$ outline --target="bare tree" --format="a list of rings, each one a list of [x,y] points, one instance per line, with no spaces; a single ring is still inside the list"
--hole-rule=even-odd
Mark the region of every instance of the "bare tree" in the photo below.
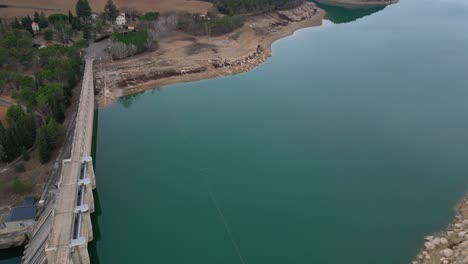
[[[136,54],[138,50],[136,46],[132,44],[128,45],[125,44],[121,42],[113,42],[109,48],[109,50],[112,56],[112,58],[117,59],[121,59],[132,56]]]

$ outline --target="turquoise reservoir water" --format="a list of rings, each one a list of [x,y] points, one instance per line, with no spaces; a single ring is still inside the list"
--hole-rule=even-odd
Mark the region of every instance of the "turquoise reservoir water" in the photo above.
[[[274,44],[272,58],[249,73],[193,83],[175,85],[122,100],[109,108],[99,110],[96,139],[97,211],[94,216],[95,242],[90,246],[94,263],[161,263],[168,264],[201,263],[270,264],[301,263],[340,264],[346,263],[381,264],[409,263],[420,247],[424,235],[443,229],[452,219],[454,206],[468,188],[468,3],[464,0],[402,0],[399,4],[357,16],[336,20],[339,10],[329,17],[340,25],[328,21],[322,27],[305,29]]]

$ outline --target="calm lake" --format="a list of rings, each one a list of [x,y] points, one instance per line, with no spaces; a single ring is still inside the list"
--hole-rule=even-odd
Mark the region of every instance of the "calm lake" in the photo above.
[[[453,208],[468,189],[468,2],[464,0],[403,0],[398,4],[383,9],[351,10],[321,6],[329,11],[328,19],[322,27],[304,29],[274,44],[272,58],[251,72],[234,76],[167,87],[124,99],[105,109],[98,109],[95,157],[97,187],[95,199],[97,210],[93,217],[95,240],[90,246],[93,263],[236,264],[316,263],[405,264],[410,262],[422,244],[423,236],[445,228],[455,214]]]

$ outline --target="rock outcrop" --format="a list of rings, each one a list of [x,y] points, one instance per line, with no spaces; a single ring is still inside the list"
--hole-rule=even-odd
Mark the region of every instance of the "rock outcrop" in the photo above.
[[[466,198],[459,207],[458,213],[453,223],[449,227],[447,231],[437,236],[429,236],[425,237],[424,247],[421,252],[412,263],[413,264],[468,264],[468,201]]]

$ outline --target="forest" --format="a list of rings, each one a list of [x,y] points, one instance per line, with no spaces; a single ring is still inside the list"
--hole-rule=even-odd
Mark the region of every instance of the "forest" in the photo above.
[[[205,0],[212,3],[222,13],[231,15],[253,13],[255,14],[268,12],[276,10],[280,10],[293,8],[303,4],[306,0]]]
[[[19,28],[17,18],[12,23],[2,22],[0,26],[0,85],[2,94],[10,94],[20,105],[9,106],[6,116],[7,124],[0,124],[0,161],[9,162],[21,155],[27,155],[26,151],[36,143],[38,149],[40,162],[44,163],[49,161],[51,152],[56,146],[62,132],[59,123],[63,122],[66,108],[71,102],[73,88],[77,85],[82,69],[82,62],[79,45],[67,46],[53,45],[39,49],[33,46],[32,35],[28,29],[30,26],[28,18]]]

